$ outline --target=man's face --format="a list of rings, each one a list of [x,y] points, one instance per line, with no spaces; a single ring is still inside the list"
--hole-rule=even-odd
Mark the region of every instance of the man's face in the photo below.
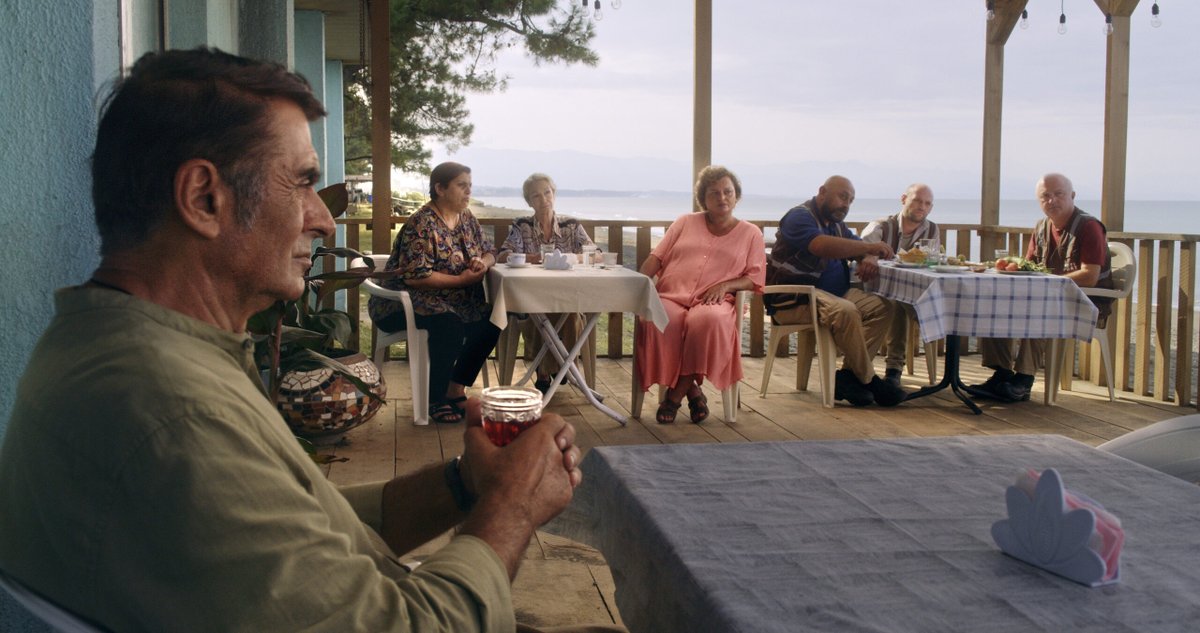
[[[250,226],[234,228],[225,252],[229,260],[227,270],[234,278],[238,292],[247,307],[261,310],[277,300],[291,300],[300,296],[304,288],[303,277],[311,266],[312,243],[315,239],[332,234],[335,228],[332,217],[313,187],[320,178],[319,162],[311,141],[308,123],[302,111],[291,102],[272,102],[268,116],[272,150],[260,167],[264,173],[262,202]]]
[[[527,201],[537,214],[542,215],[546,215],[553,211],[554,207],[555,195],[554,191],[549,182],[540,179],[533,187]]]
[[[905,193],[901,196],[902,208],[902,217],[911,222],[919,224],[925,220],[933,208],[933,196],[931,190],[927,187],[920,187]]]
[[[818,214],[826,221],[843,222],[848,213],[855,197],[854,186],[847,181],[831,181],[820,187],[817,197]]]
[[[1072,186],[1066,179],[1056,176],[1047,176],[1038,182],[1036,189],[1036,194],[1044,214],[1058,225],[1064,222],[1074,210],[1074,203],[1075,193]]]

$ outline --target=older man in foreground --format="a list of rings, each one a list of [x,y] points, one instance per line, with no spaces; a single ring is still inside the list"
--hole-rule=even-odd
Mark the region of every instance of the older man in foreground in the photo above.
[[[313,240],[334,232],[333,220],[313,188],[321,176],[308,125],[325,113],[304,79],[280,67],[206,49],[147,54],[118,85],[104,106],[93,162],[93,192],[103,260],[88,282],[56,292],[57,313],[36,348],[21,382],[0,459],[0,567],[33,590],[108,631],[513,631],[515,624],[509,589],[533,530],[565,507],[581,477],[572,427],[550,414],[504,449],[493,447],[478,426],[466,429],[464,457],[384,482],[339,489],[308,458],[262,390],[246,329],[247,318],[274,302],[300,296]],[[412,573],[396,557],[456,526],[457,534]]]
[[[858,261],[858,277],[867,281],[878,275],[878,258],[891,258],[895,251],[886,243],[862,241],[844,222],[855,197],[855,189],[850,180],[841,176],[830,176],[812,199],[788,211],[782,219],[768,263],[767,285],[802,284],[815,286],[818,290],[817,306],[818,320],[830,328],[835,343],[845,357],[843,368],[836,373],[835,398],[859,407],[874,403],[892,407],[903,401],[905,394],[900,388],[879,378],[874,371],[873,360],[891,323],[893,304],[885,298],[850,286],[849,262]],[[805,323],[811,318],[806,296],[790,297],[770,294],[767,308],[776,324]]]
[[[1106,237],[1106,229],[1101,221],[1079,209],[1074,203],[1076,193],[1069,178],[1059,173],[1048,173],[1038,180],[1035,191],[1045,217],[1035,224],[1025,258],[1043,264],[1051,273],[1071,278],[1080,287],[1112,288],[1111,264]],[[1036,372],[1044,363],[1044,341],[1034,339],[1014,340],[985,338],[980,340],[983,366],[994,369],[994,373],[985,383],[970,387],[973,394],[1011,402],[1029,400]],[[1098,320],[1101,324],[1111,310],[1111,299],[1093,298],[1099,310]]]

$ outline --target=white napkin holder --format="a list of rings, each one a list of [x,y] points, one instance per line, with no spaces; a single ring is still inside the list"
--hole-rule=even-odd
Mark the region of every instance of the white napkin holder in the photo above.
[[[1104,558],[1089,543],[1093,538],[1097,519],[1093,511],[1085,508],[1068,510],[1065,500],[1066,492],[1056,469],[1045,469],[1039,478],[1032,497],[1017,486],[1008,486],[1006,493],[1008,518],[993,523],[991,530],[994,541],[1005,554],[1087,586],[1094,587],[1119,582],[1119,563],[1110,577]]]
[[[545,255],[544,262],[544,268],[552,270],[570,270],[572,267],[573,254],[564,254],[559,249],[555,249],[554,251]]]

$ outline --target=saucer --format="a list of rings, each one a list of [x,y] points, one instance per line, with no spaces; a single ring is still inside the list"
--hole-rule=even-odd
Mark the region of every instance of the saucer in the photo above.
[[[518,264],[514,263],[506,262],[506,266],[513,268],[520,268],[527,267],[531,265],[527,262]]]

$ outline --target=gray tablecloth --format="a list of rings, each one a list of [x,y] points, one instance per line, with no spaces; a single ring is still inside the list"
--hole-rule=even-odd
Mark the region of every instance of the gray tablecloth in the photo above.
[[[585,479],[570,507],[546,529],[599,548],[611,566],[620,613],[632,632],[911,631],[915,632],[1064,631],[1197,631],[1200,619],[1200,488],[1058,435],[885,440],[609,447],[592,449],[583,463]],[[1006,515],[1004,491],[1025,467],[1058,469],[1067,487],[1095,498],[1122,520],[1127,534],[1119,584],[1095,589],[1084,587],[1001,554],[990,537],[990,525]]]

